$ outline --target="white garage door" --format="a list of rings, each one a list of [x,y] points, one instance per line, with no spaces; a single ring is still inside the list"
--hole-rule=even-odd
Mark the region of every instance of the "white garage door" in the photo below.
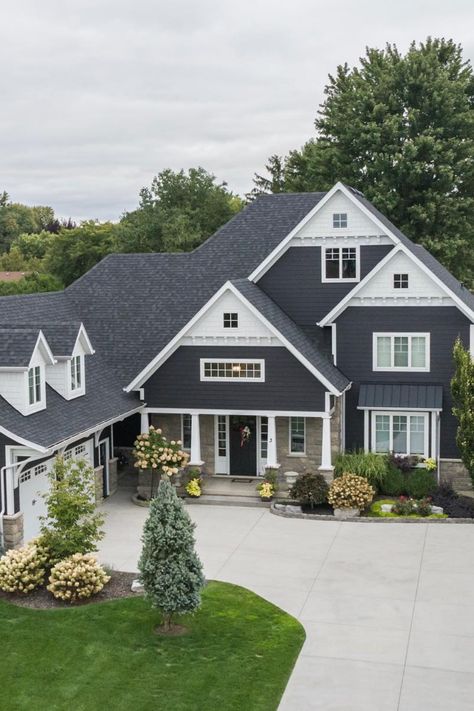
[[[47,475],[54,463],[54,457],[23,471],[19,476],[20,507],[24,520],[24,543],[39,535],[40,529],[40,516],[46,515],[46,505],[42,495],[49,490],[49,481]],[[68,449],[64,454],[65,459],[75,459],[84,458],[88,463],[93,464],[93,448],[92,439]]]

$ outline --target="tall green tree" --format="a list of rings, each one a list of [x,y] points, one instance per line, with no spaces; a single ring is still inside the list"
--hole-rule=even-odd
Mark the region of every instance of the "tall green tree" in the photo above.
[[[107,254],[118,251],[116,234],[117,226],[109,222],[102,224],[92,221],[83,222],[79,227],[71,229],[63,228],[50,242],[44,258],[44,264],[45,270],[51,273],[67,286],[91,268]]]
[[[125,214],[119,228],[120,251],[127,252],[186,251],[194,249],[237,213],[243,206],[242,200],[227,189],[226,183],[217,183],[215,177],[200,167],[184,171],[175,172],[169,169],[164,170],[154,177],[150,186],[143,188],[140,192],[139,207],[134,211]]]
[[[144,587],[145,593],[153,606],[159,609],[163,617],[163,631],[170,631],[174,615],[193,612],[201,605],[201,592],[204,582],[201,563],[194,549],[194,525],[185,509],[182,502],[177,496],[174,486],[168,480],[161,480],[156,498],[151,500],[148,519],[145,523],[143,534],[143,548],[139,563],[140,579]]]
[[[271,183],[276,182],[278,192],[326,190],[339,180],[356,187],[413,240],[424,245],[459,278],[470,285],[474,285],[474,148],[474,76],[470,62],[464,60],[461,46],[450,40],[429,38],[425,43],[413,44],[403,56],[394,45],[388,44],[384,50],[368,48],[358,67],[338,66],[335,76],[330,76],[325,91],[326,97],[315,120],[316,135],[299,150],[292,151],[283,159],[274,156],[270,160],[269,176],[255,176],[255,191],[274,191]]]
[[[4,190],[0,197],[0,253],[8,250],[13,240],[23,233],[38,233],[45,229],[54,219],[54,212],[51,207],[43,206],[35,206],[31,207],[23,204],[11,202],[8,194]]]
[[[458,425],[456,437],[456,441],[463,462],[474,484],[474,363],[470,351],[465,347],[459,337],[455,343],[453,353],[455,372],[451,384],[453,400],[453,413],[458,420]]]

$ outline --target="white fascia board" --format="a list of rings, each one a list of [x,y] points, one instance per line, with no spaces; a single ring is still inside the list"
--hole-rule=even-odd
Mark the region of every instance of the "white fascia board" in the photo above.
[[[394,234],[375,216],[370,211],[366,206],[359,202],[354,194],[341,182],[337,182],[326,194],[291,231],[248,277],[252,281],[256,282],[266,273],[288,248],[290,241],[314,215],[331,199],[336,192],[340,191],[359,209],[373,222],[378,226],[381,231],[392,239],[396,245],[400,242],[399,238]]]
[[[85,328],[84,324],[81,322],[76,340],[74,345],[73,352],[76,348],[79,342],[81,343],[85,354],[91,355],[95,353],[95,351],[90,340]]]
[[[33,350],[32,355],[30,359],[30,365],[38,348],[41,348],[43,352],[43,356],[48,364],[53,365],[56,363],[56,360],[42,331],[40,330],[37,341]]]
[[[14,433],[13,433],[2,426],[0,426],[0,432],[9,438],[17,442],[22,445],[35,450],[41,453],[46,453],[49,449],[42,446],[25,439],[25,438],[21,437]]]
[[[401,252],[407,256],[418,267],[442,290],[451,298],[462,313],[470,320],[474,322],[474,312],[410,250],[403,243],[399,242],[397,246],[386,255],[363,280],[352,289],[317,325],[321,326],[327,326],[344,311],[350,301],[378,272],[382,268],[397,254]]]
[[[170,342],[138,375],[124,390],[127,392],[141,388],[143,384],[177,348],[182,338],[186,333],[194,324],[218,299],[221,295],[227,291],[231,291],[253,314],[257,318],[278,338],[287,349],[293,355],[333,394],[338,396],[342,393],[331,383],[267,320],[241,293],[230,281],[227,281],[186,325]]]
[[[442,408],[434,408],[426,407],[422,408],[404,407],[370,406],[357,406],[356,409],[366,411],[368,410],[373,411],[398,411],[411,413],[412,412],[442,412]]]
[[[370,281],[394,256],[402,251],[402,245],[398,244],[395,248],[389,251],[382,260],[380,260],[376,266],[337,304],[333,308],[317,325],[321,327],[330,325],[345,309],[349,302]]]
[[[228,280],[187,323],[173,338],[140,372],[124,389],[125,392],[130,392],[141,388],[143,384],[177,348],[182,338],[199,319],[220,297],[224,292],[230,288],[230,283]]]

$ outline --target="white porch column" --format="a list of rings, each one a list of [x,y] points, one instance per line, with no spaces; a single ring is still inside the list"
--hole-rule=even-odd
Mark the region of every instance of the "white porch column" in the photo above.
[[[148,433],[149,429],[149,416],[148,412],[142,410],[141,415],[141,433]]]
[[[197,466],[201,466],[203,462],[201,458],[200,430],[199,414],[191,414],[191,448],[189,465]]]
[[[13,515],[15,507],[14,504],[14,479],[17,468],[16,466],[12,466],[7,468],[5,473],[6,479],[6,502],[6,508],[4,513],[8,515]]]
[[[268,432],[267,455],[267,461],[266,468],[278,468],[279,466],[277,459],[277,449],[276,426],[276,420],[275,416],[268,416],[267,420],[268,422]]]
[[[331,416],[328,414],[322,417],[322,440],[321,463],[319,470],[325,477],[328,481],[332,481],[334,468],[332,465],[331,450]]]

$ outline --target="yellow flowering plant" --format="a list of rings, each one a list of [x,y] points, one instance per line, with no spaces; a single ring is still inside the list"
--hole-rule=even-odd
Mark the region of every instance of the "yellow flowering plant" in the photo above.
[[[161,429],[150,426],[149,432],[140,434],[135,441],[133,453],[135,460],[134,466],[141,469],[146,469],[157,470],[161,473],[170,477],[187,464],[189,454],[181,449],[182,443],[180,440],[168,440],[163,434]]]
[[[435,471],[437,467],[437,464],[436,459],[432,458],[427,458],[424,462],[425,467],[427,471]]]
[[[274,487],[271,482],[263,481],[259,486],[259,493],[261,498],[270,498],[273,496],[274,492]]]
[[[330,486],[327,501],[335,508],[342,509],[351,508],[363,510],[373,501],[375,491],[366,478],[350,473],[345,473],[341,476],[334,479]]]
[[[194,497],[200,497],[202,492],[201,490],[200,479],[196,478],[192,478],[187,484],[185,488],[189,496]]]

